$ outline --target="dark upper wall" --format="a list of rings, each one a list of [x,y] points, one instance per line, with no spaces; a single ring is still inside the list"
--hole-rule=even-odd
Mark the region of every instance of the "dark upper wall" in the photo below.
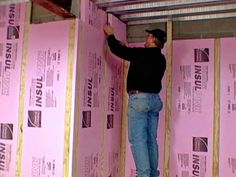
[[[62,17],[61,17],[55,14],[41,6],[35,3],[32,3],[32,8],[31,23],[42,23],[52,21],[61,20],[64,18]]]
[[[193,21],[177,22],[173,22],[173,39],[183,39],[210,38],[227,37],[231,37],[236,36],[236,18],[228,18],[224,19],[204,20]],[[127,30],[128,37],[128,41],[131,42],[143,42],[146,34],[144,29],[148,29],[159,28],[165,30],[166,30],[166,23],[160,23],[156,24],[144,25],[133,26],[129,26]]]

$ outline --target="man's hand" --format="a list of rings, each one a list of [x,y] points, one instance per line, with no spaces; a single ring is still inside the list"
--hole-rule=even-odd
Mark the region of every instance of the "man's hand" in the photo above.
[[[114,33],[113,28],[108,24],[104,25],[104,29],[103,27],[105,33],[107,36],[115,34]]]

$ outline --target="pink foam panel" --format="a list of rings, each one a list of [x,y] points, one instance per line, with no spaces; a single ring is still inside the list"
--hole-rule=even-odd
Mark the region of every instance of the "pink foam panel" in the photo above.
[[[19,104],[21,71],[22,57],[23,40],[25,19],[26,6],[25,2],[20,4],[12,4],[8,5],[0,6],[0,106],[0,161],[0,176],[3,177],[15,176],[16,166],[17,141]]]
[[[100,173],[102,173],[101,168],[102,158],[103,144],[103,116],[105,116],[105,109],[104,94],[104,89],[106,88],[104,84],[105,80],[104,76],[105,66],[104,48],[105,42],[105,35],[102,28],[97,28],[88,24],[84,24],[84,40],[79,39],[79,46],[84,48],[78,61],[80,66],[80,81],[79,85],[80,89],[80,103],[79,107],[80,111],[79,116],[80,116],[79,139],[79,167],[79,176],[99,176]],[[106,13],[100,10],[98,15],[102,23],[104,24],[106,19]]]
[[[173,52],[172,92],[171,126],[170,176],[180,176],[184,177],[193,176],[209,177],[212,176],[212,171],[213,137],[213,111],[214,105],[213,101],[214,91],[214,40],[208,39],[206,40],[186,40],[174,41]]]
[[[37,176],[63,176],[64,139],[65,119],[66,93],[67,73],[69,41],[69,34],[70,28],[69,21],[60,21],[56,22],[34,25],[30,25],[29,36],[28,53],[27,57],[25,101],[23,145],[22,160],[22,176],[26,177]]]
[[[105,71],[106,83],[106,88],[105,90],[107,99],[105,99],[106,103],[106,114],[104,138],[104,156],[105,162],[104,164],[105,176],[111,176],[118,177],[119,173],[121,170],[119,167],[120,163],[121,151],[121,134],[122,126],[121,128],[122,112],[122,108],[123,86],[123,60],[113,55],[109,52],[106,56],[106,67]],[[125,33],[126,33],[126,25],[116,18],[116,17],[109,15],[108,19],[110,24],[116,29],[116,36],[124,40],[126,39]]]
[[[104,20],[102,16],[99,15],[104,12],[102,11],[104,10],[99,9],[95,3],[90,0],[81,0],[80,3],[80,20],[86,24],[93,27],[94,28],[98,29],[98,30],[102,29],[104,24],[107,20],[107,18],[105,19]]]
[[[235,121],[236,113],[236,91],[235,93],[236,87],[236,59],[235,61],[236,48],[235,46],[236,38],[225,38],[221,39],[220,58],[220,132],[220,137],[219,142],[220,146],[219,159],[219,177],[229,176],[230,177],[236,177],[236,148],[235,137],[236,129],[235,131],[236,119]]]

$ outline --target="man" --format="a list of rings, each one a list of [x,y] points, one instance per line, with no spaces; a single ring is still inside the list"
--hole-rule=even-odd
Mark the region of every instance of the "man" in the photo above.
[[[161,89],[161,83],[166,67],[166,60],[161,51],[166,41],[166,33],[160,29],[150,30],[146,30],[147,34],[144,46],[143,48],[131,48],[124,45],[115,38],[113,28],[109,25],[104,25],[104,31],[107,36],[108,44],[112,53],[130,62],[127,80],[127,91],[129,95],[128,106],[128,136],[135,164],[138,177],[157,177],[161,174],[158,169],[158,147],[156,137],[157,139],[157,129],[159,117],[159,113],[162,108],[163,104],[160,98],[159,93]]]

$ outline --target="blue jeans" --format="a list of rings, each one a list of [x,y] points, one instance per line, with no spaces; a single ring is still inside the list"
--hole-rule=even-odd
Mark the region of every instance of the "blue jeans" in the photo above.
[[[133,94],[129,96],[128,107],[128,136],[135,164],[138,177],[157,177],[161,174],[158,169],[158,154],[157,135],[157,131],[159,116],[159,111],[163,108],[163,104],[159,95],[160,94],[144,93],[137,94]]]

